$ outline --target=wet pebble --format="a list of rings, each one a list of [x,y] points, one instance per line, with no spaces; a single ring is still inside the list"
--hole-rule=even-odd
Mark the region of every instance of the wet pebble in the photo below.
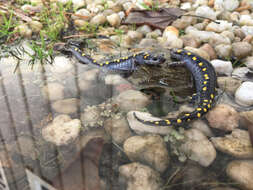
[[[86,9],[82,8],[83,9],[78,9],[80,10],[76,11],[76,13],[71,16],[72,18],[72,19],[76,20],[77,19],[81,19],[81,21],[86,21],[90,20],[91,16],[90,12]],[[81,16],[76,16],[76,15],[80,15]]]
[[[80,77],[80,80],[88,81],[92,81],[95,82],[97,80],[99,72],[99,69],[92,69],[87,71],[86,71],[81,74],[80,73],[79,79]]]
[[[162,138],[158,135],[147,135],[143,136],[134,136],[129,138],[125,141],[123,146],[124,150],[124,151],[127,155],[132,161],[138,161],[142,163],[146,164],[150,166],[156,170],[160,172],[163,172],[168,167],[170,158],[165,144],[163,138]]]
[[[53,103],[52,106],[52,107],[56,112],[66,114],[72,114],[77,112],[79,103],[79,100],[75,98],[70,98],[68,99],[58,100]]]
[[[212,59],[211,63],[215,69],[215,70],[217,73],[218,74],[222,75],[226,75],[230,76],[233,70],[232,63],[229,61],[225,61],[217,59],[213,60]]]
[[[253,158],[253,149],[250,140],[248,131],[239,129],[234,129],[231,134],[229,134],[224,137],[212,137],[211,140],[216,148],[221,151],[237,158]]]
[[[72,0],[73,6],[75,8],[77,8],[85,6],[86,3],[85,0]]]
[[[220,88],[226,92],[231,95],[234,95],[238,87],[241,85],[242,81],[234,78],[232,77],[219,77],[218,76],[217,81],[219,88]]]
[[[125,120],[127,119],[114,117],[107,119],[104,123],[104,127],[107,133],[111,136],[113,141],[114,141],[118,144],[123,144],[124,141],[132,135],[132,134],[129,127],[128,122]]]
[[[64,97],[64,86],[58,83],[48,83],[47,85],[42,88],[42,93],[45,98],[51,100],[51,101],[63,99]]]
[[[196,121],[193,121],[188,125],[192,126],[190,127],[196,129],[202,132],[205,136],[210,137],[214,136],[214,135],[207,123],[202,120],[194,120]]]
[[[235,56],[239,58],[244,58],[251,54],[252,50],[252,45],[247,42],[235,42],[237,43],[233,43],[232,46],[232,51]]]
[[[144,165],[139,163],[134,162],[129,164],[123,165],[119,167],[119,171],[120,175],[127,179],[127,190],[161,190],[162,186],[162,179],[160,178],[160,174],[156,171],[147,166]]]
[[[192,129],[185,131],[186,142],[179,148],[190,158],[188,159],[190,159],[197,162],[202,166],[207,167],[213,162],[216,157],[216,151],[212,144],[203,133],[196,129]]]
[[[81,123],[79,119],[71,119],[70,116],[66,115],[58,115],[58,116],[54,118],[53,122],[46,126],[42,129],[42,135],[45,140],[53,143],[58,146],[62,145],[66,145],[72,142],[77,138],[81,128]]]
[[[218,104],[211,110],[207,113],[206,118],[208,120],[209,124],[212,128],[217,128],[221,130],[227,131],[231,131],[239,126],[239,113],[232,107],[228,105],[224,104]]]
[[[127,84],[128,82],[128,81],[119,75],[109,74],[107,76],[106,74],[105,80],[105,84],[110,85],[114,85]]]
[[[121,109],[125,111],[136,110],[144,108],[149,102],[149,98],[144,94],[139,91],[135,90],[126,90],[128,91],[124,91],[117,96],[114,100],[114,103],[118,104],[120,108]]]
[[[237,90],[235,94],[235,101],[242,106],[252,106],[253,104],[253,82],[243,82],[239,88]]]
[[[226,172],[229,177],[237,183],[239,183],[239,186],[246,190],[253,190],[253,180],[252,182],[253,176],[253,161],[251,160],[234,160],[229,163],[226,169]]]

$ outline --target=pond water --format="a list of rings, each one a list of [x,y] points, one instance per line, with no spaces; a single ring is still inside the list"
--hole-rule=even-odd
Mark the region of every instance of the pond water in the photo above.
[[[135,123],[129,126],[133,122],[128,114],[132,111],[146,111],[158,117],[165,116],[169,113],[171,117],[176,114],[179,108],[194,91],[191,79],[191,74],[183,68],[170,70],[165,66],[168,61],[161,67],[141,68],[126,79],[122,76],[93,66],[80,64],[75,58],[61,54],[55,55],[53,64],[42,64],[35,62],[33,66],[28,64],[31,57],[26,54],[22,54],[19,60],[12,56],[3,57],[0,61],[0,154],[2,167],[0,189],[31,189],[98,190],[131,189],[129,184],[136,185],[134,181],[139,181],[143,187],[151,185],[153,189],[211,189],[217,187],[237,187],[238,183],[228,177],[225,171],[229,162],[239,158],[253,158],[253,152],[246,130],[239,131],[226,139],[228,147],[232,141],[236,141],[235,149],[219,146],[220,141],[213,139],[214,146],[208,138],[213,137],[223,137],[228,133],[209,128],[206,120],[200,120],[194,125],[200,125],[203,129],[201,133],[196,129],[186,133],[191,142],[185,142],[185,133],[183,128],[178,131],[170,129],[153,131],[156,135],[151,134],[152,129],[144,130],[140,125]],[[112,59],[107,55],[127,55],[132,53],[127,50],[116,50],[103,41],[100,49],[92,56],[98,59]],[[21,44],[28,51],[32,51],[25,41]],[[167,86],[159,85],[159,81],[165,78]],[[160,49],[153,48],[152,52],[161,53]],[[167,58],[169,57],[168,50],[163,50]],[[28,184],[31,177],[34,184]],[[135,164],[128,168],[128,164]],[[29,176],[33,174],[39,178]],[[229,114],[235,114],[233,110]]]

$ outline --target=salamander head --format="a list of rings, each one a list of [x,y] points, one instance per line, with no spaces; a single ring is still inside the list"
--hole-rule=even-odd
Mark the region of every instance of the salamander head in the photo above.
[[[158,65],[164,62],[165,62],[166,59],[165,59],[163,55],[154,55],[147,53],[140,53],[136,55],[136,59],[139,64],[154,65]]]

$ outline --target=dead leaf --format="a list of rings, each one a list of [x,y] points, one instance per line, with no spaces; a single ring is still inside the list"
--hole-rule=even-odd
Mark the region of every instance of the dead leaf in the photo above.
[[[122,23],[125,24],[135,24],[139,25],[146,24],[156,28],[163,29],[164,29],[169,25],[175,20],[182,16],[185,12],[185,11],[178,8],[163,8],[155,11],[147,10],[131,10],[131,11],[124,22]]]

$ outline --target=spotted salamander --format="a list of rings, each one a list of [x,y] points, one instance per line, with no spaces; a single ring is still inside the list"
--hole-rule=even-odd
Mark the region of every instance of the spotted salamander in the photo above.
[[[164,62],[165,58],[161,55],[157,55],[159,56],[152,55],[146,52],[137,53],[130,56],[112,60],[113,61],[98,62],[97,60],[93,59],[89,56],[84,53],[78,48],[75,46],[70,46],[68,50],[82,63],[85,64],[91,64],[111,70],[126,72],[132,72],[136,70],[137,69],[137,65],[158,65]]]
[[[194,81],[195,81],[196,93],[193,98],[195,99],[197,107],[193,112],[186,113],[182,116],[177,118],[169,118],[161,120],[155,121],[146,121],[141,119],[137,116],[135,112],[134,113],[135,118],[142,123],[149,125],[156,126],[178,126],[182,124],[201,117],[208,112],[211,108],[213,104],[216,93],[216,79],[217,79],[215,71],[212,65],[206,60],[199,56],[198,56],[191,52],[183,49],[172,49],[170,52],[171,58],[179,61],[171,64],[174,65],[185,65],[188,70],[192,73]]]

